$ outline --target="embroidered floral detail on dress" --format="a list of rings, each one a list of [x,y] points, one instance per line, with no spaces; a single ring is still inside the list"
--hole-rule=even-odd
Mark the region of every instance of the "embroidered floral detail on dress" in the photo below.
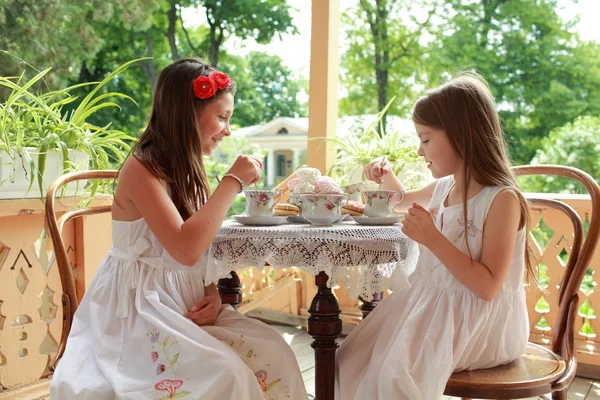
[[[155,351],[151,351],[151,357],[153,362],[162,361],[157,366],[156,371],[156,375],[161,375],[167,371],[171,372],[174,378],[178,378],[175,368],[180,355],[180,351],[171,356],[171,351],[172,347],[178,344],[177,339],[171,339],[171,336],[166,336],[161,342],[159,333],[155,329],[147,334]],[[163,379],[155,384],[154,389],[162,391],[166,391],[167,395],[156,400],[167,400],[167,399],[184,397],[190,394],[189,390],[177,392],[184,382],[178,379]]]
[[[429,210],[429,212],[435,224],[437,223],[437,219],[439,211],[439,205],[435,207],[434,207]]]
[[[462,238],[466,231],[468,236],[473,237],[477,236],[477,235],[482,233],[481,229],[478,228],[474,225],[472,220],[467,220],[467,226],[465,230],[465,228],[464,213],[462,211],[458,219],[458,223],[461,227],[461,230],[457,238],[458,239]]]
[[[183,392],[177,393],[177,389],[182,386],[183,382],[182,380],[173,380],[165,379],[155,384],[154,386],[156,390],[167,391],[168,395],[160,398],[159,400],[164,400],[173,398],[177,398],[187,396],[190,392]]]
[[[228,344],[232,350],[234,350],[239,357],[251,368],[255,375],[266,400],[281,400],[285,398],[289,398],[289,387],[286,385],[280,387],[281,377],[268,382],[268,373],[266,369],[258,369],[254,364],[253,359],[256,355],[251,347],[244,355],[244,351],[242,348],[245,342],[243,339],[243,335],[240,335],[239,341],[227,341],[217,337],[216,338],[221,341]],[[270,365],[266,364],[268,368]]]
[[[456,246],[460,248],[457,244],[460,239],[464,237],[466,231],[468,237],[474,237],[481,234],[483,231],[474,225],[473,220],[467,220],[467,226],[465,230],[464,215],[462,211],[459,216],[456,220],[460,227],[459,232],[455,240],[451,242]],[[430,210],[430,213],[434,219],[434,223],[435,222],[439,208],[439,206]],[[439,263],[432,267],[431,272],[435,271],[443,263],[439,262]]]

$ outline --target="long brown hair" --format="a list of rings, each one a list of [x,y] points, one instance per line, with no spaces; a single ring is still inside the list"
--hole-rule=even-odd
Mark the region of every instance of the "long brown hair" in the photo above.
[[[200,138],[200,129],[196,113],[226,93],[235,94],[236,86],[234,81],[225,89],[218,89],[214,96],[203,100],[194,96],[193,83],[200,76],[207,76],[216,70],[200,59],[194,58],[185,58],[173,62],[160,73],[154,90],[152,110],[149,123],[130,153],[135,157],[155,176],[169,186],[172,200],[185,221],[206,202],[210,192],[202,155],[202,144]]]
[[[521,210],[520,228],[524,227],[526,231],[526,242],[525,259],[528,276],[537,281],[532,262],[534,258],[529,237],[530,208],[528,203],[518,186],[514,175],[510,168],[511,164],[493,96],[487,83],[481,75],[471,72],[463,72],[450,81],[431,91],[417,101],[414,107],[412,118],[415,123],[444,130],[454,151],[464,163],[463,213],[465,226],[467,226],[467,200],[468,185],[472,178],[479,184],[489,186],[499,186],[513,191],[519,199]]]

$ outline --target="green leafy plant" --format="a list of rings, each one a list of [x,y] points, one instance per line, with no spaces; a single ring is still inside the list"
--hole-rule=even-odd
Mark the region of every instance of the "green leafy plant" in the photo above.
[[[24,168],[27,172],[29,183],[28,192],[37,179],[41,197],[45,194],[43,177],[49,152],[56,151],[60,154],[62,165],[62,174],[79,169],[80,165],[76,165],[69,154],[70,150],[79,150],[87,154],[92,169],[109,169],[124,160],[130,149],[129,142],[135,139],[120,130],[112,128],[110,123],[100,126],[88,122],[88,118],[101,109],[114,107],[120,108],[115,99],[123,99],[137,103],[130,96],[117,92],[102,93],[102,89],[108,82],[134,63],[143,59],[135,59],[123,64],[99,82],[91,82],[74,85],[64,89],[39,93],[33,89],[37,82],[41,84],[51,68],[41,71],[28,81],[24,82],[24,73],[17,77],[0,77],[0,88],[9,91],[5,101],[0,104],[0,151],[6,153],[11,161],[13,173],[17,168]],[[66,112],[62,108],[76,101],[78,97],[72,92],[85,87],[92,88],[74,110]],[[93,182],[90,187],[92,197],[96,193],[99,182]],[[37,154],[37,164],[32,156]],[[11,56],[7,51],[0,54]],[[9,179],[14,180],[14,172]]]
[[[419,157],[417,153],[418,145],[418,137],[397,131],[385,132],[382,119],[395,98],[393,98],[377,116],[375,123],[366,125],[360,130],[343,138],[316,138],[311,140],[319,139],[325,142],[334,142],[338,148],[336,161],[327,173],[335,178],[338,182],[346,184],[350,178],[360,173],[363,178],[362,170],[369,162],[378,157],[386,157],[396,175],[402,174],[403,184],[409,189],[422,186],[427,180],[427,176],[419,168]]]

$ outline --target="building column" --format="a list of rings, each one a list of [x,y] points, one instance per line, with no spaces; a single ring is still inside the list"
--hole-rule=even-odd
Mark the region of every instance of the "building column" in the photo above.
[[[300,166],[298,162],[298,158],[300,150],[295,148],[293,149],[292,150],[292,171],[293,171],[297,170]]]
[[[267,177],[266,184],[267,182],[267,187],[272,188],[275,184],[276,165],[275,154],[275,150],[271,149],[268,150],[267,161]]]
[[[312,0],[311,50],[310,67],[308,125],[308,139],[322,137],[335,138],[338,115],[338,86],[339,62],[338,57],[340,18],[340,0]],[[307,146],[307,165],[317,168],[325,174],[335,162],[336,156],[336,148],[333,142],[324,143],[321,147],[322,140],[309,140]]]

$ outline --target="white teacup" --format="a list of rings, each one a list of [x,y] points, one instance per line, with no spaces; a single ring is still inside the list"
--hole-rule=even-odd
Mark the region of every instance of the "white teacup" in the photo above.
[[[365,208],[364,215],[368,217],[379,217],[377,218],[392,216],[394,207],[403,201],[405,190],[399,190],[395,191],[391,190],[375,190],[373,191],[367,191],[363,192],[365,196]],[[391,201],[398,194],[400,194],[400,200],[396,202]]]
[[[246,204],[245,213],[249,216],[273,216],[273,207],[281,200],[282,190],[278,188],[273,191],[271,190],[258,190],[248,189],[244,190],[246,197]]]
[[[302,216],[302,202],[300,198],[301,194],[291,192],[293,193],[290,193],[288,202],[291,204],[298,206],[300,209],[298,213],[298,216]]]
[[[305,218],[315,225],[330,225],[341,217],[340,208],[342,200],[347,198],[347,195],[337,194],[301,194],[300,198],[302,205],[304,219]]]
[[[367,183],[365,182],[359,182],[357,183],[341,186],[342,191],[345,193],[349,195],[349,200],[357,201],[358,202],[362,202],[361,196],[361,192],[366,189]]]

